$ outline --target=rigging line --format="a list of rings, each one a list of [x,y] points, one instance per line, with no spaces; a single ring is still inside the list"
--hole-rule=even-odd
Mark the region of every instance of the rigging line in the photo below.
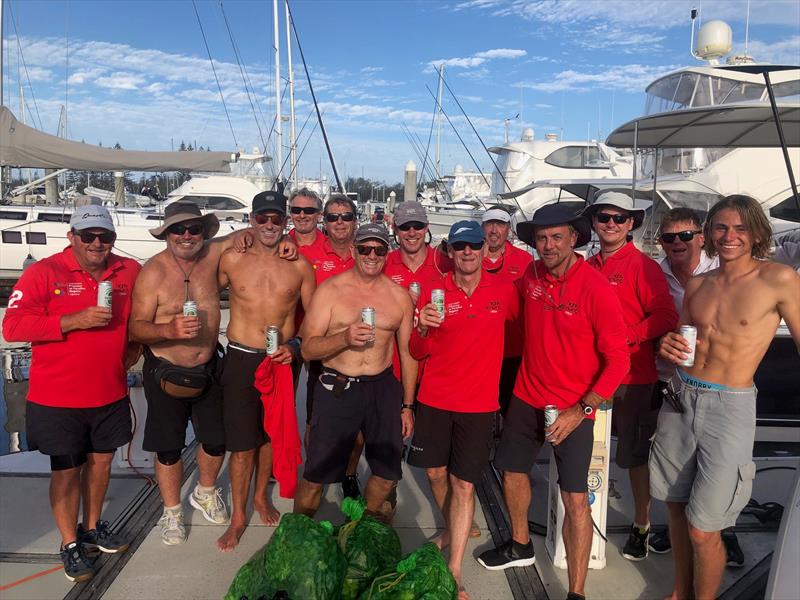
[[[445,184],[437,174],[435,167],[431,163],[428,168],[429,169],[428,174],[436,189],[444,196],[446,196],[449,202],[453,201],[452,195]],[[415,132],[410,132],[417,137],[419,143],[422,147],[422,142]]]
[[[286,10],[289,11],[290,21],[300,55],[303,63],[304,69],[320,127],[329,157],[336,182],[340,192],[344,192],[345,190],[341,182],[336,166],[326,131],[319,108],[302,48],[288,0],[286,1]]]
[[[297,160],[295,164],[295,169],[296,169],[308,145],[312,138],[312,137],[318,126],[318,123],[315,122],[314,126],[311,131],[302,148],[300,152],[297,157]],[[294,173],[290,173],[290,176],[294,175]],[[313,114],[313,110],[309,115]]]
[[[409,127],[403,122],[401,125],[402,131],[411,145],[417,157],[421,164],[423,163],[423,154],[422,150],[423,146],[422,142],[415,133],[411,131]],[[452,197],[449,191],[436,176],[435,172],[432,165],[428,163],[427,167],[423,164],[423,169],[424,173],[432,182],[435,189],[444,197],[448,197],[452,202]]]
[[[420,175],[424,172],[425,166],[429,155],[430,145],[431,142],[433,129],[435,124],[435,120],[437,109],[437,101],[434,105],[434,110],[432,111],[431,124],[429,132],[428,142],[425,151],[424,159]],[[417,181],[417,188],[419,189],[421,181]]]
[[[215,79],[226,116],[232,135],[234,141],[234,145],[237,149],[239,147],[225,101],[224,97],[210,51],[201,21],[196,6],[195,0],[192,0],[193,7],[201,33]]]
[[[306,118],[295,138],[295,151],[297,147],[297,140],[301,137],[306,126],[310,119],[313,114],[313,111],[311,111]],[[295,163],[288,176],[287,175],[287,180],[291,180],[296,174],[297,166],[302,155],[301,151],[301,155],[296,157]],[[308,142],[316,129],[316,125],[310,133],[308,139],[304,145],[303,150],[307,146]]]
[[[255,113],[255,109],[242,66],[238,49],[235,43],[231,28],[224,9],[223,2],[220,0],[220,8],[232,46],[235,58],[241,75],[245,90],[254,118],[262,144],[266,147],[261,126]]]
[[[504,176],[502,171],[498,166],[494,158],[484,143],[480,135],[477,131],[461,104],[445,79],[442,77],[443,82],[449,92],[469,124],[494,166],[496,171],[500,176],[506,188],[509,192],[512,191],[507,181]],[[514,197],[513,200],[520,212],[524,215],[524,213],[516,197]]]
[[[16,21],[12,7],[12,2],[8,1],[9,12],[16,37],[19,55],[21,58],[26,77],[36,111],[36,115],[40,121],[38,126],[40,130],[44,130],[42,123],[33,87],[31,83],[27,66],[24,56],[17,27]],[[33,114],[29,108],[29,112],[34,123]]]
[[[456,135],[467,153],[472,161],[477,170],[483,177],[484,181],[488,184],[482,170],[478,165],[473,155],[468,148],[452,122],[449,116],[439,104],[439,109],[445,117]],[[426,84],[426,88],[431,95],[433,94],[428,86]],[[480,204],[485,208],[485,205],[482,200],[479,199]],[[438,105],[438,99],[437,102]]]

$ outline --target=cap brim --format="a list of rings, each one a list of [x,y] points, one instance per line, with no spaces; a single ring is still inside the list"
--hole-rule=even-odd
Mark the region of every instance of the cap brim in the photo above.
[[[202,221],[205,229],[204,234],[204,239],[212,239],[220,229],[219,221],[216,215],[212,213],[200,216],[189,213],[178,213],[167,218],[161,226],[157,228],[150,229],[149,233],[157,239],[162,240],[166,239],[167,231],[170,226],[174,224],[198,219]]]
[[[577,231],[577,239],[575,248],[581,247],[587,244],[591,239],[592,231],[588,220],[582,217],[579,217],[568,222],[546,223],[542,222],[536,223],[529,221],[522,222],[517,225],[516,232],[519,239],[530,246],[535,247],[534,237],[535,227],[543,227],[563,225],[570,225]]]
[[[623,210],[630,214],[633,218],[633,225],[632,230],[638,229],[643,223],[646,211],[645,209],[630,209],[607,203],[601,203],[599,204],[591,204],[584,209],[581,214],[591,221],[592,217],[600,206],[609,206]]]

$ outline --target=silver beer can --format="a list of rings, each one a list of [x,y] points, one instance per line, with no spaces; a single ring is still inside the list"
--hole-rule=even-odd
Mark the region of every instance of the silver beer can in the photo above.
[[[266,331],[266,350],[268,355],[272,355],[276,353],[278,349],[279,343],[279,328],[273,325],[268,327]]]
[[[418,296],[419,295],[421,290],[420,286],[418,282],[411,282],[409,285],[409,291]]]
[[[690,347],[687,359],[677,364],[683,366],[690,367],[694,365],[695,359],[695,354],[697,338],[697,331],[696,327],[689,325],[684,325],[680,327],[679,334],[685,338]]]
[[[187,300],[183,305],[183,316],[198,316],[198,309],[196,301]]]
[[[445,293],[444,289],[433,289],[431,292],[431,301],[434,305],[441,319],[444,319],[445,315]]]
[[[372,307],[364,307],[361,311],[361,318],[362,322],[372,327],[375,327],[375,309]]]
[[[558,418],[559,412],[555,405],[546,405],[544,409],[544,418],[545,428],[548,428],[552,426]]]
[[[97,302],[97,306],[107,308],[112,308],[113,285],[111,281],[105,280],[98,283]]]

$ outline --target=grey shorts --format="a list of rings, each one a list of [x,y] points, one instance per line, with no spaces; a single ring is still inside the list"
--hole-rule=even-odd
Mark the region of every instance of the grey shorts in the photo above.
[[[647,464],[651,446],[651,439],[655,432],[658,415],[658,406],[654,400],[658,399],[653,392],[655,384],[622,384],[613,395],[612,430],[617,438],[617,446],[615,459],[616,463],[620,468],[629,469]]]
[[[684,382],[676,375],[669,387],[676,392],[681,413],[671,402],[665,400],[661,409],[649,461],[651,494],[653,498],[669,502],[688,502],[686,514],[690,523],[699,530],[709,532],[718,531],[734,525],[739,514],[750,499],[755,469],[752,457],[756,420],[756,399],[757,391],[756,387],[718,390],[698,388]]]

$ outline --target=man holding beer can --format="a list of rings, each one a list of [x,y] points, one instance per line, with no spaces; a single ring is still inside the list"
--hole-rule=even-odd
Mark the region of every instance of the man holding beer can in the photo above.
[[[667,501],[675,567],[674,598],[716,598],[727,559],[719,531],[733,525],[750,498],[755,470],[752,454],[756,425],[756,393],[753,378],[782,318],[800,348],[800,276],[789,267],[768,260],[772,230],[761,205],[751,197],[736,195],[724,198],[710,209],[703,227],[704,249],[709,257],[719,256],[719,267],[687,280],[680,325],[695,326],[697,334],[694,365],[679,367],[670,384],[676,402],[662,405],[650,461],[652,497]],[[685,336],[671,331],[660,340],[659,355],[677,365],[687,362],[692,350]]]
[[[592,535],[592,523],[588,499],[587,476],[592,453],[594,412],[601,403],[611,397],[628,371],[630,363],[620,305],[607,280],[573,250],[592,239],[589,222],[567,204],[548,204],[536,211],[532,221],[518,224],[517,234],[526,244],[533,245],[541,258],[530,265],[517,285],[523,295],[525,332],[525,345],[522,362],[495,459],[495,467],[503,472],[504,493],[512,523],[512,539],[495,549],[484,552],[477,560],[487,569],[496,570],[533,564],[534,554],[528,528],[528,511],[531,499],[529,473],[544,441],[552,442],[565,514],[563,536],[567,557],[570,598],[583,599]],[[552,426],[544,429],[544,408],[549,405],[557,406],[559,414]]]
[[[644,560],[648,554],[650,500],[648,458],[660,406],[659,398],[653,394],[657,377],[655,358],[655,341],[665,333],[675,328],[678,318],[664,275],[658,264],[639,250],[627,237],[644,223],[645,207],[635,207],[629,194],[616,191],[603,191],[584,211],[600,241],[600,251],[587,260],[588,264],[597,269],[608,281],[620,301],[631,365],[630,370],[612,398],[612,430],[617,439],[615,461],[617,466],[628,471],[634,506],[634,515],[628,538],[622,550],[623,558],[634,561]]]
[[[86,548],[97,548],[106,553],[124,552],[128,546],[101,517],[114,452],[133,438],[125,371],[139,358],[141,347],[128,341],[127,324],[131,309],[131,292],[140,267],[134,260],[111,253],[116,237],[114,224],[107,210],[99,206],[76,207],[70,219],[69,246],[62,252],[39,261],[27,268],[11,292],[3,323],[3,336],[9,342],[32,342],[32,356],[26,418],[28,447],[50,456],[51,471],[50,488],[51,509],[61,537],[60,553],[66,577],[71,581],[86,581],[94,576],[94,562],[86,556]],[[81,501],[83,505],[83,523],[77,524]]]
[[[419,301],[419,324],[412,334],[410,352],[415,359],[426,361],[419,389],[414,434],[408,457],[408,464],[425,469],[437,505],[445,520],[446,530],[435,540],[440,549],[450,546],[449,568],[460,587],[463,558],[473,520],[475,506],[474,491],[489,460],[495,412],[499,409],[497,391],[503,354],[505,322],[516,318],[519,308],[518,292],[513,284],[483,271],[484,234],[480,225],[473,221],[458,221],[451,227],[448,239],[448,253],[454,264],[454,271],[433,284],[440,293],[444,317],[434,302]],[[466,348],[474,349],[469,360],[462,360]]]
[[[370,224],[358,227],[352,252],[355,267],[327,280],[316,291],[302,327],[303,357],[308,360],[322,360],[323,370],[316,382],[314,410],[311,418],[305,469],[295,497],[294,512],[313,515],[319,507],[324,485],[343,480],[356,436],[362,431],[365,440],[366,456],[371,472],[365,491],[367,510],[376,515],[380,511],[395,482],[401,478],[402,441],[413,430],[413,418],[409,409],[413,406],[417,364],[407,352],[413,320],[413,306],[407,291],[394,283],[382,273],[389,247],[389,234],[382,225]],[[400,354],[403,385],[393,376],[391,363],[395,339]],[[364,307],[374,307],[375,326],[365,323],[362,316]]]

